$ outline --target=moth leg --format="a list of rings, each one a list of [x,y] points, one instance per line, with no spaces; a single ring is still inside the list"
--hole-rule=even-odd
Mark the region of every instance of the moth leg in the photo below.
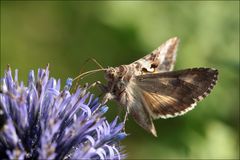
[[[93,83],[89,85],[90,84],[86,83],[85,84],[83,87],[84,89],[82,93],[83,93],[84,96],[86,92],[86,91],[92,88],[97,86],[100,90],[102,93],[103,94],[105,94],[102,101],[101,102],[92,114],[94,114],[98,111],[101,106],[105,105],[108,101],[108,100],[113,99],[113,95],[111,93],[107,92],[107,86],[103,85],[100,81],[97,81]]]
[[[125,113],[123,124],[124,124],[123,130],[125,133],[125,127],[127,119],[128,121],[128,116],[130,112],[128,106],[127,109]]]
[[[100,96],[97,97],[99,97],[103,95],[105,93],[107,93],[107,86],[103,85],[100,81],[97,81],[89,85],[88,83],[85,83],[84,87],[83,85],[84,90],[88,90],[92,88],[97,86],[101,93]]]
[[[100,90],[102,93],[107,93],[107,86],[103,85],[100,81],[97,81],[95,82],[90,85],[87,84],[87,82],[84,88],[86,87],[87,91],[88,90],[92,88],[97,86]]]
[[[105,92],[105,94],[102,101],[95,110],[92,114],[94,114],[98,111],[100,107],[107,103],[107,102],[109,98],[107,96],[107,86],[103,85],[100,81],[97,81],[89,85],[87,82],[84,86],[85,91],[86,90],[88,90],[92,88],[97,86],[100,90],[102,93],[100,94],[104,94]]]
[[[97,111],[98,111],[100,107],[106,104],[109,100],[114,99],[114,95],[113,95],[109,92],[105,94],[101,102],[93,113],[93,114]]]

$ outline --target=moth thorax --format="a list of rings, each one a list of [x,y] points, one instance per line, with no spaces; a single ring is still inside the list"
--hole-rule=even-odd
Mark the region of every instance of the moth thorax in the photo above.
[[[124,65],[120,65],[122,66],[117,67],[117,75],[120,77],[124,76],[124,74],[125,76],[128,70],[128,68]]]

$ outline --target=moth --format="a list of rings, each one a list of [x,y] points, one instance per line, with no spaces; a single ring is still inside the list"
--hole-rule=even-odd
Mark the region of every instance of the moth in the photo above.
[[[191,110],[196,106],[197,102],[203,99],[210,93],[217,81],[218,71],[212,68],[195,68],[173,71],[174,66],[176,59],[176,54],[179,41],[178,37],[175,37],[168,40],[159,47],[144,57],[130,64],[116,67],[110,67],[105,70],[105,78],[107,81],[107,85],[101,88],[105,93],[103,100],[104,103],[110,100],[114,99],[132,116],[136,123],[156,137],[157,133],[152,119],[165,118],[170,118],[182,115]]]

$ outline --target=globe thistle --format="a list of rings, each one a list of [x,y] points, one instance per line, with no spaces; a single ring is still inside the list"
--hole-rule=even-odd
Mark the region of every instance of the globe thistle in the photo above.
[[[71,86],[72,80],[68,79],[65,87],[60,91],[60,81],[53,78],[49,78],[49,72],[48,68],[38,70],[37,78],[35,80],[34,71],[30,71],[26,87],[23,82],[18,83],[18,70],[15,71],[15,75],[13,80],[10,66],[1,80],[0,89],[0,159],[123,159],[125,156],[119,143],[127,135],[122,131],[123,127],[123,123],[118,123],[118,116],[110,124],[103,115],[107,112],[108,107],[104,105],[100,105],[98,98],[94,98],[94,95],[89,93],[85,88],[78,88],[75,93],[69,93]]]

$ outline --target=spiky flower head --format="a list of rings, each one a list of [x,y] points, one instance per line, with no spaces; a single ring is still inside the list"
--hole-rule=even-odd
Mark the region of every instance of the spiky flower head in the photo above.
[[[60,80],[56,81],[53,77],[49,79],[49,72],[48,68],[38,70],[37,79],[34,75],[34,71],[30,71],[28,78],[28,83],[25,87],[23,82],[18,83],[18,70],[15,71],[15,76],[13,80],[10,66],[1,80],[0,89],[0,159],[121,159],[125,157],[122,152],[122,148],[118,143],[127,135],[122,131],[123,123],[118,123],[118,118],[109,123],[103,115],[107,112],[108,107],[100,105],[98,98],[96,98],[85,89],[78,88],[72,95],[69,91],[72,82],[69,78],[63,90],[60,90]]]

